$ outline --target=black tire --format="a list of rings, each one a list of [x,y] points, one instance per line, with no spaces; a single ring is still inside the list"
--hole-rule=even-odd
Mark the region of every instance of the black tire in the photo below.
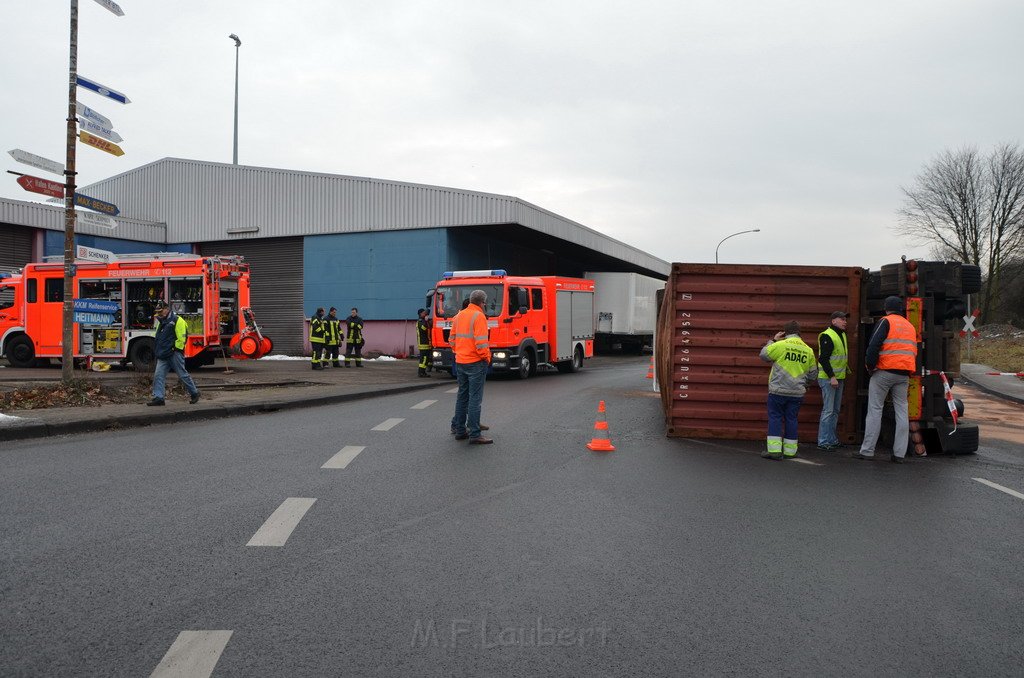
[[[961,267],[961,276],[962,294],[973,294],[979,292],[982,287],[982,276],[980,267],[975,265],[963,264]]]
[[[583,362],[583,354],[582,347],[578,346],[574,350],[572,359],[566,361],[562,361],[556,364],[558,371],[562,373],[576,373],[582,368]]]
[[[155,355],[155,343],[152,338],[144,337],[133,341],[130,347],[128,356],[129,360],[133,365],[135,370],[140,372],[154,370],[156,360]]]
[[[36,366],[36,361],[33,343],[29,337],[22,335],[12,338],[7,344],[5,352],[7,359],[13,368],[27,368]]]
[[[523,380],[527,379],[535,370],[534,362],[535,358],[532,349],[526,349],[521,354],[519,366],[515,374],[518,379]]]

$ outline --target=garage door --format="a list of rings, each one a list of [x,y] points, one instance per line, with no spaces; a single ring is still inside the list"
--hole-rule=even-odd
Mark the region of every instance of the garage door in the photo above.
[[[6,224],[0,224],[0,272],[10,272],[15,269],[20,268],[31,262],[32,250],[32,229],[25,227]]]
[[[303,238],[277,238],[275,239],[218,241],[203,243],[199,246],[203,255],[242,255],[250,266],[251,278],[251,305],[264,334],[272,340],[276,354],[302,355],[304,342],[305,322],[303,307]]]

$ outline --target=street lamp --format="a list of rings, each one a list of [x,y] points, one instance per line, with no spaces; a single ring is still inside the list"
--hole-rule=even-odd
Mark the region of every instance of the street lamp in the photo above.
[[[747,230],[731,234],[727,236],[720,241],[716,247],[715,262],[717,265],[719,262],[718,253],[720,247],[722,243],[731,238],[742,234],[749,233],[753,233],[760,232],[760,229],[755,228],[751,230]]]
[[[236,51],[235,93],[234,106],[234,123],[233,164],[238,165],[238,86],[239,64],[239,49],[242,42],[236,34],[231,34],[227,37],[235,41]]]

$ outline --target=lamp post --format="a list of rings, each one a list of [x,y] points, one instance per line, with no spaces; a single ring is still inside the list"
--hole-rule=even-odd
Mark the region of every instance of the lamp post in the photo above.
[[[721,245],[723,243],[727,240],[738,235],[749,233],[753,233],[760,232],[760,229],[754,228],[756,229],[747,230],[734,233],[727,236],[720,241],[716,247],[715,259],[715,263],[718,264],[719,262],[718,252]]]
[[[238,90],[239,62],[239,49],[242,42],[236,34],[231,34],[227,37],[235,41],[236,51],[235,93],[234,104],[234,126],[233,149],[233,164],[238,165]]]

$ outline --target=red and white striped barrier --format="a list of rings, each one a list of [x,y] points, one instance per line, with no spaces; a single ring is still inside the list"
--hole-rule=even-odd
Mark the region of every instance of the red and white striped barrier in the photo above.
[[[984,374],[991,376],[1011,376],[1024,377],[1024,372],[987,372]]]
[[[954,424],[954,429],[948,434],[951,435],[956,432],[958,424],[958,415],[950,385],[944,372],[940,371],[924,370],[925,375],[939,375],[943,384],[944,396]]]

